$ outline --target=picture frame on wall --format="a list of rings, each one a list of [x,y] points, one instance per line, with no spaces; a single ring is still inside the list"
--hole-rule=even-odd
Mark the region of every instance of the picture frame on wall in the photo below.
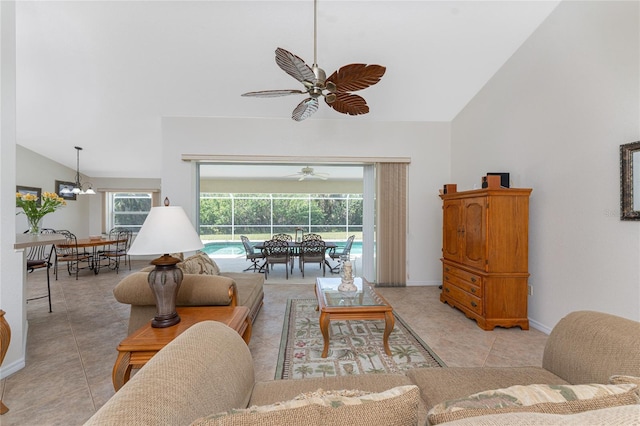
[[[56,180],[55,182],[56,194],[62,198],[66,200],[76,200],[77,194],[70,192],[74,187],[75,186],[73,182],[64,181]],[[68,189],[69,192],[62,192],[63,189]]]
[[[42,201],[41,198],[41,188],[34,187],[20,186],[16,186],[16,193],[25,194],[32,194],[36,196],[38,198],[37,203],[38,206],[41,206]]]

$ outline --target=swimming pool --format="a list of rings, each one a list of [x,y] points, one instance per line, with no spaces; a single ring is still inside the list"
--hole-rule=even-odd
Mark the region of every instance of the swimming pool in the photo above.
[[[236,257],[245,255],[244,246],[243,248],[242,242],[234,241],[213,241],[209,242],[206,242],[203,251],[213,257]],[[356,255],[362,255],[362,242],[354,241],[351,250],[351,254]],[[345,243],[344,241],[337,242],[337,251],[341,250]]]

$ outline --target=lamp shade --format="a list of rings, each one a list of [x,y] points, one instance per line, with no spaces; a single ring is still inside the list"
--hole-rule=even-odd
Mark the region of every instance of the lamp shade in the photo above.
[[[152,208],[137,236],[133,242],[128,252],[129,255],[151,255],[193,251],[203,248],[203,244],[182,207],[176,206],[162,206]]]

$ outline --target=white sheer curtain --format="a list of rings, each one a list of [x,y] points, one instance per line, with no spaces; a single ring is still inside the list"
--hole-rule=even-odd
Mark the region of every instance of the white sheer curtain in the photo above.
[[[377,177],[377,195],[376,245],[377,285],[382,286],[406,286],[406,253],[407,201],[407,163],[378,163],[376,167]]]

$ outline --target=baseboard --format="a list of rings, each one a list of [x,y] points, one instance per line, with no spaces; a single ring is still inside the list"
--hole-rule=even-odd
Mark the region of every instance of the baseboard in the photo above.
[[[443,283],[440,281],[429,280],[427,281],[407,281],[406,285],[407,287],[412,286],[439,286]]]
[[[548,335],[550,334],[552,329],[536,321],[529,318],[529,321],[530,327],[534,328]]]
[[[0,379],[4,379],[17,372],[24,368],[26,364],[25,362],[25,358],[23,357],[9,364],[3,364],[0,370]]]

